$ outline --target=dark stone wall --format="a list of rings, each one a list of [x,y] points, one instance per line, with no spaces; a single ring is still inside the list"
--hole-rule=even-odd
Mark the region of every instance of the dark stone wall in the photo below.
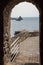
[[[3,12],[0,8],[0,65],[4,64],[3,63],[3,54],[4,56],[3,49],[3,18],[2,14],[3,16],[2,12]]]
[[[4,16],[3,16],[3,12],[5,7],[6,8],[6,6],[9,8],[9,10],[11,10],[16,4],[18,4],[19,2],[23,2],[23,1],[31,2],[36,5],[37,8],[39,9],[40,15],[39,19],[40,19],[40,54],[41,55],[40,58],[41,60],[40,61],[41,62],[41,65],[43,65],[43,3],[42,0],[0,0],[0,65],[4,65],[3,58],[4,57],[3,46],[5,45],[3,44],[3,39],[4,39],[3,33],[4,34],[4,25],[3,25],[5,22],[4,22]],[[9,4],[13,4],[13,5],[10,5],[11,8],[9,8],[9,6],[7,6],[7,5],[9,5]],[[9,37],[9,34],[8,34],[8,37]],[[13,2],[15,2],[13,3]],[[10,39],[8,38],[8,39]],[[14,3],[15,3],[15,4]],[[8,11],[9,12],[9,11]],[[10,11],[11,12],[11,11]],[[8,40],[7,40],[8,41]]]
[[[7,5],[8,1],[9,0],[0,0],[0,65],[4,65],[3,56],[4,56],[3,47],[4,46],[3,43],[3,39],[4,39],[3,35],[4,31],[3,26],[4,28],[3,23],[3,13],[4,7]]]
[[[43,65],[43,12],[41,12],[40,17],[40,57],[41,65]],[[43,11],[43,10],[42,9],[42,11]]]

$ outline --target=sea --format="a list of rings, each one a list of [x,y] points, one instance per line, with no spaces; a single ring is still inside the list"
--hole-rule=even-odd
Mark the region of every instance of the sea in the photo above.
[[[10,36],[13,37],[15,32],[16,31],[20,31],[25,29],[25,30],[33,32],[33,31],[38,30],[39,30],[39,17],[23,17],[23,20],[19,21],[13,20],[11,19],[10,32]]]

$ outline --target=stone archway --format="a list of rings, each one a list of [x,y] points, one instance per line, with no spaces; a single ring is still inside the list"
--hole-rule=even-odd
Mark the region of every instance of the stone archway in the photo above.
[[[4,47],[6,50],[7,56],[9,57],[8,53],[9,55],[9,45],[10,33],[10,14],[13,7],[19,3],[22,2],[26,1],[27,2],[31,2],[32,3],[38,8],[39,12],[40,12],[40,10],[39,3],[33,0],[22,0],[24,1],[21,0],[16,0],[18,1],[14,0],[11,0],[6,6],[4,9],[3,13],[3,17],[4,21],[3,19],[4,25],[4,46],[6,47]],[[39,13],[39,14],[40,14],[40,13]]]

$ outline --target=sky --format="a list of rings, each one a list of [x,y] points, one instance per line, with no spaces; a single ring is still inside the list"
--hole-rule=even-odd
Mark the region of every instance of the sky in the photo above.
[[[31,3],[26,2],[22,2],[20,3],[13,8],[11,13],[11,17],[20,17],[18,16],[27,17],[39,17],[39,12],[35,5],[34,5]]]

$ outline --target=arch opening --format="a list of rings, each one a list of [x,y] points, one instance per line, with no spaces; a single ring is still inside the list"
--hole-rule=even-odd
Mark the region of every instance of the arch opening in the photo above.
[[[15,37],[18,37],[19,36],[21,38],[21,42],[20,42],[20,54],[21,54],[21,57],[24,57],[25,59],[23,60],[22,58],[23,61],[25,62],[27,60],[26,57],[28,57],[29,56],[30,58],[33,59],[33,58],[35,59],[34,57],[32,57],[34,55],[35,57],[38,57],[38,62],[39,62],[39,55],[38,55],[39,54],[39,12],[38,11],[37,8],[35,8],[35,6],[32,4],[31,3],[23,2],[15,6],[14,8],[12,9],[12,13],[11,13],[11,24],[12,26],[11,27],[12,28],[12,31],[11,32],[13,33],[11,34],[12,35],[12,40],[13,40],[13,37],[15,39]],[[18,16],[21,16],[23,19],[22,21],[19,21],[19,20],[15,20],[15,18],[18,18]],[[28,35],[30,32],[33,33],[33,36],[30,36]],[[29,63],[30,61],[32,62],[31,60],[28,60],[29,62],[28,63]],[[36,36],[34,36],[34,33],[36,34]],[[38,32],[38,35],[35,32]],[[33,60],[33,64],[35,61]],[[28,10],[28,8],[30,9]],[[33,23],[32,21],[34,21]],[[36,22],[35,24],[34,22]],[[21,34],[19,34],[20,32]],[[15,35],[13,36],[13,34]],[[28,36],[26,37],[26,35]],[[35,47],[37,47],[37,49]],[[27,10],[26,7],[27,7]],[[18,59],[19,59],[19,56]],[[14,14],[14,13],[16,13]],[[29,20],[27,21],[27,20]],[[31,22],[29,23],[29,22]],[[22,23],[20,24],[20,23]],[[28,25],[28,24],[30,24]],[[24,25],[26,25],[24,26]],[[31,27],[31,26],[33,26]],[[26,28],[26,27],[28,27]],[[29,29],[30,28],[30,30]],[[35,28],[37,28],[35,29]],[[21,36],[21,35],[23,35]],[[24,39],[24,38],[26,38]],[[29,39],[31,39],[29,40]],[[32,40],[30,41],[30,40]],[[34,41],[34,40],[36,40]],[[32,43],[32,42],[34,42]],[[31,47],[33,47],[31,48]],[[28,58],[28,59],[30,59]],[[22,62],[22,61],[20,60]],[[24,61],[24,60],[26,60]],[[20,62],[18,61],[18,62]],[[37,63],[37,61],[36,62]],[[27,6],[26,6],[27,5]],[[30,8],[29,7],[30,7]],[[33,8],[32,8],[33,7]],[[23,10],[23,11],[22,11]],[[38,25],[37,24],[38,24]],[[14,25],[14,26],[13,26]],[[30,25],[30,26],[29,25]],[[37,26],[38,26],[38,27]],[[32,29],[33,28],[33,29]],[[15,30],[14,30],[15,29]],[[16,32],[15,31],[16,31]],[[22,33],[21,32],[22,32]],[[14,34],[15,33],[15,34]],[[22,37],[22,38],[21,37]],[[26,40],[25,40],[26,39]],[[25,41],[24,40],[25,40]],[[28,44],[29,43],[29,44]],[[29,52],[30,51],[30,52]],[[35,55],[34,54],[35,54]],[[35,56],[36,55],[36,56]],[[38,55],[38,56],[37,55]],[[32,57],[32,58],[31,57]]]
[[[33,5],[32,3],[28,3],[28,2],[21,2],[20,4],[17,5],[12,9],[12,12],[11,12],[11,19],[13,19],[13,18],[19,18],[19,16],[23,17],[23,18],[28,17],[29,18],[31,17],[31,18],[35,18],[36,17],[36,18],[39,18],[39,12],[38,9],[35,7],[35,5]],[[12,28],[11,30],[11,33],[10,32],[11,36],[13,36],[15,30],[17,29],[15,28],[15,30],[14,30],[14,27],[12,28],[12,26],[11,27]],[[39,30],[39,24],[38,24],[38,30]],[[34,31],[35,29],[31,30]],[[14,19],[14,22],[15,22],[15,19]],[[32,27],[29,27],[31,29]],[[27,30],[30,30],[27,28]],[[39,19],[38,19],[39,22]],[[11,25],[13,25],[11,24]],[[13,29],[13,31],[12,30]],[[22,22],[22,21],[21,22]],[[19,22],[18,22],[19,23]],[[27,22],[28,23],[28,22]],[[30,24],[31,25],[31,24]],[[19,28],[20,28],[20,27]],[[22,27],[23,28],[23,27]]]

